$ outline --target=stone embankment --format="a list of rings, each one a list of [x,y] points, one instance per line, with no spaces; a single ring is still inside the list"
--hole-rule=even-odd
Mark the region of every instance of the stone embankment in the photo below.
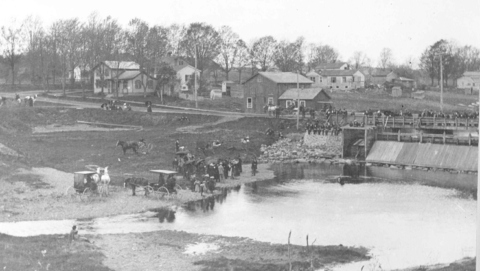
[[[286,138],[279,140],[270,146],[261,145],[262,155],[258,158],[262,162],[268,163],[283,162],[320,162],[327,161],[340,156],[342,152],[342,136],[322,135],[317,135],[305,133],[306,134],[294,134],[290,135]]]

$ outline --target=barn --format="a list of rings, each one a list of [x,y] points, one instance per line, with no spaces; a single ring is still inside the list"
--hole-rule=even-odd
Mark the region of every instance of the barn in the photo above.
[[[303,89],[293,88],[285,91],[278,99],[279,105],[286,108],[293,104],[295,104],[298,99],[300,104],[307,108],[311,108],[317,110],[321,110],[328,109],[332,107],[332,103],[331,98],[322,88],[305,88]]]

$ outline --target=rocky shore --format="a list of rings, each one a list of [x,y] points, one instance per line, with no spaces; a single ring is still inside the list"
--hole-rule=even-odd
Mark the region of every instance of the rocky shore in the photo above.
[[[292,162],[305,163],[328,162],[345,162],[347,161],[339,158],[342,152],[342,136],[321,135],[317,135],[305,133],[306,134],[289,134],[287,138],[281,139],[270,146],[261,145],[261,150],[262,154],[259,158],[259,161],[263,163],[285,163]]]

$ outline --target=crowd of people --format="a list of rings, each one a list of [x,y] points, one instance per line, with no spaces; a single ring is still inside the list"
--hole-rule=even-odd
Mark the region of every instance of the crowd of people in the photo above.
[[[330,122],[320,123],[319,119],[314,121],[311,121],[307,122],[306,126],[306,130],[309,135],[311,134],[316,135],[324,135],[328,136],[329,135],[333,136],[337,136],[341,133],[341,128],[335,122],[331,123]]]

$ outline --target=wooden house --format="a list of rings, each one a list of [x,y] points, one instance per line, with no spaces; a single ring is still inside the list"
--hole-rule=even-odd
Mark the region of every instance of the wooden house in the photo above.
[[[321,110],[328,109],[332,107],[332,103],[331,98],[322,88],[309,88],[303,89],[293,88],[285,91],[279,98],[279,105],[285,108],[287,108],[293,104],[295,105],[295,107],[299,104],[307,108],[311,108],[317,110]]]

